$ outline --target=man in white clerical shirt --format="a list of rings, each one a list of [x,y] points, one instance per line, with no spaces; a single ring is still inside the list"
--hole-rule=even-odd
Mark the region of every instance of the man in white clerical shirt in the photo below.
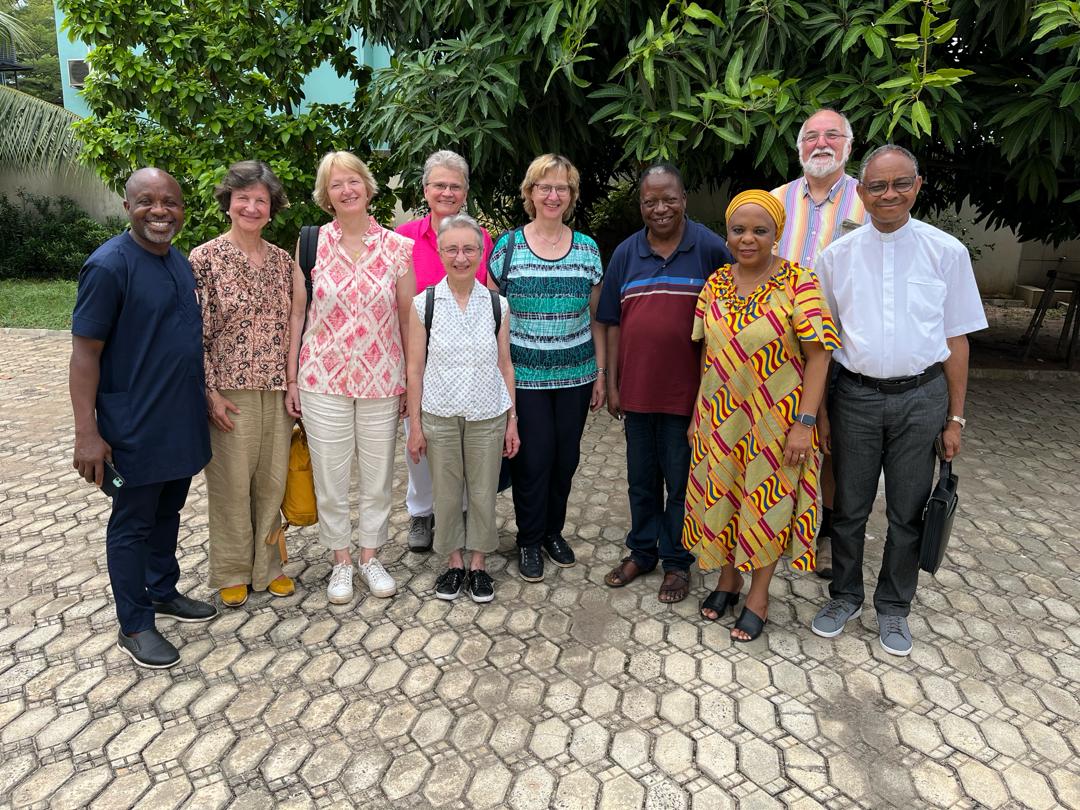
[[[968,334],[987,327],[967,248],[954,237],[909,215],[922,184],[915,157],[903,148],[889,144],[873,151],[861,165],[858,190],[871,222],[836,241],[821,252],[816,270],[839,330],[842,347],[832,354],[840,373],[821,428],[831,446],[837,491],[833,517],[833,574],[829,601],[817,614],[811,627],[818,636],[836,637],[848,621],[860,615],[864,598],[862,567],[865,529],[877,489],[879,474],[884,471],[888,529],[874,600],[882,649],[893,655],[909,655],[913,645],[907,619],[917,586],[922,512],[932,488],[936,465],[935,441],[940,436],[945,458],[951,460],[960,451],[968,370]]]

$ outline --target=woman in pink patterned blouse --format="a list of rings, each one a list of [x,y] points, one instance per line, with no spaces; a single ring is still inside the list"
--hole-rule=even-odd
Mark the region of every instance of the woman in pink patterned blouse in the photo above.
[[[337,605],[352,601],[351,519],[348,497],[353,457],[358,461],[360,485],[359,522],[360,574],[373,596],[388,597],[396,593],[396,584],[375,553],[387,541],[398,417],[405,409],[405,336],[399,312],[407,313],[416,289],[412,260],[413,241],[382,227],[369,215],[368,206],[378,187],[366,164],[350,153],[342,151],[324,155],[317,172],[314,200],[335,219],[320,229],[312,283],[313,292],[301,341],[304,313],[294,314],[286,404],[295,415],[303,414],[311,454],[319,516],[320,541],[333,553],[333,566],[327,590],[328,601]]]
[[[190,256],[202,308],[206,385],[213,457],[205,469],[209,506],[209,586],[219,590],[223,605],[236,608],[246,602],[249,589],[283,597],[294,593],[294,582],[283,573],[276,545],[268,546],[265,538],[280,527],[280,507],[284,490],[293,420],[284,407],[290,316],[303,314],[303,302],[293,302],[294,264],[288,253],[262,239],[262,230],[276,212],[289,204],[280,182],[264,162],[246,160],[232,165],[214,195],[232,225],[224,234],[192,250]]]

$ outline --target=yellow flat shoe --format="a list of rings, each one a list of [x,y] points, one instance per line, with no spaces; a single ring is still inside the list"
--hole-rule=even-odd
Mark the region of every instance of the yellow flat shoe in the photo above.
[[[221,589],[219,593],[223,605],[227,607],[238,607],[244,605],[248,598],[248,588],[246,584],[242,584]]]
[[[268,585],[267,591],[273,596],[278,597],[284,597],[291,596],[295,591],[294,583],[292,579],[284,575],[280,575]]]

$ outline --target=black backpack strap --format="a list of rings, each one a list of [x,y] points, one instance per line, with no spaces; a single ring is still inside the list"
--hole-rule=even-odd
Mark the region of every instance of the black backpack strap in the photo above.
[[[506,232],[507,242],[504,252],[500,276],[496,280],[499,293],[505,296],[508,283],[508,275],[510,271],[513,255],[516,245],[517,234],[523,229],[519,227]]]
[[[488,290],[492,299],[491,300],[494,323],[494,329],[496,336],[498,335],[501,327],[502,313],[500,301],[500,296],[497,290]]]
[[[426,350],[430,343],[430,334],[433,321],[433,311],[434,307],[435,291],[434,285],[425,288],[424,317],[424,324],[426,335]]]
[[[308,304],[310,304],[313,290],[312,272],[316,261],[319,232],[320,228],[316,225],[302,226],[299,237],[299,263],[304,276]]]

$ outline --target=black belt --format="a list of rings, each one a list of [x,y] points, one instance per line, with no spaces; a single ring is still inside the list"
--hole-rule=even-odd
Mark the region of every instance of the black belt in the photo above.
[[[943,373],[943,364],[939,362],[932,365],[919,374],[913,376],[881,379],[855,373],[843,366],[839,366],[840,374],[852,380],[858,384],[884,394],[895,394],[914,389],[935,379]]]

